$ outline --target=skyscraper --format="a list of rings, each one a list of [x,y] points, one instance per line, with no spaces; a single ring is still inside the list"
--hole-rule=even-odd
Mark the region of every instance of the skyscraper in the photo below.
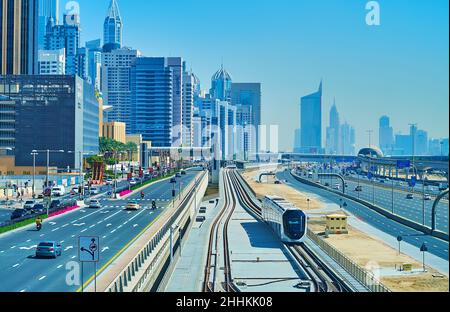
[[[45,50],[52,50],[65,49],[66,66],[66,75],[74,75],[78,74],[78,70],[77,63],[78,65],[77,56],[80,45],[80,37],[81,29],[78,15],[65,15],[63,25],[57,25],[52,22],[48,23],[47,26]]]
[[[344,155],[355,155],[355,131],[353,127],[351,126],[346,122],[345,123],[341,125],[340,129],[341,143],[342,147],[341,152]]]
[[[90,41],[86,42],[86,47],[88,50],[89,55],[88,60],[88,72],[93,84],[94,84],[96,90],[101,90],[101,74],[102,58],[102,54],[101,39],[97,39]]]
[[[47,23],[59,24],[59,0],[39,0],[39,15],[38,19],[39,21],[38,47],[39,50],[45,50],[45,39]]]
[[[301,135],[301,152],[304,153],[316,154],[322,152],[322,81],[317,92],[316,92],[301,98],[301,105],[300,109],[301,113],[300,119]]]
[[[112,106],[112,110],[108,114],[108,121],[114,121],[125,122],[127,134],[132,134],[131,109],[131,102],[132,102],[130,85],[131,83],[131,76],[130,78],[131,69],[135,59],[141,55],[139,51],[127,48],[121,48],[106,53],[102,53],[101,84],[101,90],[103,94],[104,104],[106,106]]]
[[[235,106],[237,106],[239,112],[239,105],[250,107],[249,112],[251,113],[249,120],[242,119],[238,120],[237,125],[241,127],[245,125],[241,122],[246,121],[245,130],[248,139],[245,144],[249,144],[248,148],[246,151],[247,155],[255,155],[260,151],[259,132],[259,128],[261,124],[261,83],[232,83],[230,92],[231,96],[231,103]]]
[[[104,22],[104,51],[109,52],[115,49],[118,49],[122,47],[122,35],[123,25],[119,10],[118,5],[116,0],[111,0],[107,15]]]
[[[189,147],[193,147],[193,131],[194,99],[195,75],[191,72],[187,72],[184,68],[183,79],[183,102],[182,106],[183,114],[182,118],[183,128],[183,146]]]
[[[153,147],[172,147],[172,132],[173,116],[172,112],[173,106],[173,74],[172,70],[168,65],[168,59],[161,57],[141,57],[135,59],[131,72],[132,106],[132,131],[136,134],[141,134],[144,141],[151,141]]]
[[[0,59],[1,63],[0,74],[3,75],[12,74],[16,75],[25,74],[37,74],[38,70],[38,0],[0,0]]]
[[[384,154],[387,155],[391,154],[394,146],[394,138],[393,129],[390,125],[390,120],[388,116],[382,116],[379,121],[379,145]]]
[[[183,70],[183,59],[180,57],[168,57],[166,60],[168,66],[172,71],[172,106],[172,147],[180,147],[183,143]]]
[[[65,49],[61,49],[57,50],[39,50],[38,65],[39,69],[38,71],[39,75],[65,75]]]
[[[333,105],[330,111],[330,125],[327,129],[326,140],[327,153],[332,154],[338,154],[343,152],[341,137],[340,130],[340,124],[339,113],[338,113],[335,101],[334,101]]]
[[[221,68],[212,76],[210,93],[212,98],[218,99],[222,101],[230,100],[231,94],[232,82],[232,78],[230,74],[225,70],[222,63]]]

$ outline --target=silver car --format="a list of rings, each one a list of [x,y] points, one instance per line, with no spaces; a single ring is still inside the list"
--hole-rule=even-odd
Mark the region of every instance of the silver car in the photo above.
[[[101,205],[99,201],[97,200],[90,200],[89,203],[89,208],[100,209],[101,207]]]
[[[27,200],[25,203],[23,208],[28,210],[33,208],[37,202],[34,200]]]
[[[42,242],[37,246],[36,251],[36,256],[37,258],[44,257],[49,257],[56,258],[62,254],[62,248],[61,244],[53,241],[45,241],[47,242]]]

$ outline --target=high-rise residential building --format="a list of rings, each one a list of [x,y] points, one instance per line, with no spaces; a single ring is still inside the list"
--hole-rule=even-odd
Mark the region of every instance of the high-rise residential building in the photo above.
[[[236,149],[237,159],[247,161],[255,158],[256,148],[255,144],[256,138],[255,132],[253,126],[253,106],[247,105],[237,104],[236,107]]]
[[[173,122],[173,82],[174,76],[172,68],[168,65],[168,59],[163,57],[140,57],[135,58],[131,73],[132,107],[132,128],[133,133],[142,135],[144,141],[151,141],[153,147],[171,147],[173,142],[172,140]]]
[[[396,135],[395,136],[395,146],[394,150],[392,154],[394,156],[408,155],[412,155],[412,139],[411,135],[408,135],[398,134]]]
[[[183,136],[183,146],[188,147],[193,147],[193,127],[194,105],[194,97],[195,79],[195,75],[192,73],[184,70],[183,85],[183,99],[182,108],[183,112],[182,116],[183,130],[182,132]]]
[[[167,65],[172,71],[172,134],[172,147],[178,147],[183,145],[183,81],[184,63],[182,57],[167,57],[166,61]]]
[[[212,98],[218,99],[222,101],[230,100],[231,97],[232,79],[231,75],[225,70],[222,63],[221,68],[212,76],[210,94]]]
[[[338,154],[343,152],[343,146],[341,138],[340,130],[341,128],[339,116],[335,101],[334,102],[332,107],[330,110],[330,114],[329,127],[327,128],[326,139],[326,152],[329,154]]]
[[[394,147],[394,136],[393,129],[390,125],[390,120],[388,116],[382,116],[379,121],[379,145],[384,154],[387,155],[391,154]]]
[[[7,127],[11,129],[8,140],[0,140],[0,147],[4,147],[4,143],[14,148],[15,166],[33,166],[33,160],[29,153],[33,150],[57,150],[72,151],[76,153],[55,153],[50,159],[50,166],[62,169],[71,168],[78,168],[80,152],[87,152],[98,153],[99,121],[99,113],[98,104],[93,86],[76,76],[46,75],[9,75],[0,77],[0,111],[7,107],[11,114],[0,114],[0,129]],[[36,158],[36,166],[46,166],[46,153],[40,153]]]
[[[322,81],[317,92],[316,92],[301,98],[300,110],[301,114],[300,118],[301,136],[301,153],[317,154],[322,152]]]
[[[101,89],[101,76],[102,58],[102,54],[101,39],[97,39],[95,40],[89,41],[85,44],[89,54],[88,61],[88,74],[97,91]]]
[[[132,127],[131,110],[132,95],[130,86],[131,84],[131,69],[134,63],[134,60],[141,55],[139,51],[128,48],[121,48],[110,52],[102,53],[101,82],[101,90],[103,94],[104,104],[106,106],[111,106],[112,108],[110,112],[108,112],[108,121],[114,121],[125,122],[127,134],[132,134],[131,127]]]
[[[0,71],[0,75],[18,75],[37,74],[38,68],[38,0],[0,0],[0,58],[1,64]]]
[[[115,49],[120,49],[122,46],[122,37],[123,25],[119,10],[119,8],[116,0],[111,0],[107,15],[104,22],[104,51],[109,52]]]
[[[39,26],[38,35],[38,50],[44,50],[46,45],[45,44],[46,38],[45,38],[47,26],[47,23],[59,24],[59,0],[39,0],[39,7],[38,28]]]
[[[261,125],[261,83],[232,83],[230,92],[231,102],[234,106],[239,107],[239,105],[250,107],[249,111],[251,114],[248,119],[238,119],[237,125],[240,127],[244,126],[243,121],[246,122],[245,132],[247,137],[246,144],[249,144],[248,149],[245,154],[253,159],[257,159],[257,153],[261,152],[260,149],[260,136],[259,129]]]
[[[66,66],[65,70],[67,75],[74,75],[78,74],[78,63],[77,56],[80,46],[80,36],[81,30],[79,20],[79,16],[74,14],[75,15],[64,15],[64,23],[61,25],[57,25],[51,22],[47,24],[46,40],[45,47],[46,50],[50,50],[65,49]]]
[[[356,152],[355,147],[355,132],[354,128],[350,126],[347,122],[346,122],[341,125],[340,130],[342,148],[341,153],[344,155],[355,155]]]
[[[38,63],[38,73],[41,75],[65,75],[65,48],[57,50],[39,50]]]

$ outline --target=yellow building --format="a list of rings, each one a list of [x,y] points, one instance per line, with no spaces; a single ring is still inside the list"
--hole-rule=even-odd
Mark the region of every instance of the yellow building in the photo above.
[[[326,218],[326,232],[329,234],[348,234],[347,220],[347,216],[342,214],[333,214],[331,215],[327,215]]]
[[[152,145],[151,141],[143,141],[142,136],[143,135],[137,134],[133,135],[127,135],[126,138],[126,143],[132,142],[136,144],[137,146],[137,151],[133,152],[132,159],[133,162],[137,162],[141,164],[142,164],[141,157],[142,157],[141,146],[142,144],[146,144],[146,149],[151,149]],[[149,158],[152,156],[150,152],[148,152],[148,156]]]
[[[103,137],[113,139],[124,144],[127,143],[126,128],[126,124],[122,122],[107,122],[103,124]]]

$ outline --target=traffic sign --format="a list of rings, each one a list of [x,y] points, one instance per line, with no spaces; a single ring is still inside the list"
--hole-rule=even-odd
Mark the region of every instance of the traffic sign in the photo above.
[[[411,164],[410,160],[397,160],[396,168],[397,167],[399,169],[409,168]]]
[[[373,177],[373,176],[372,172],[368,172],[368,175],[367,176],[370,181]]]
[[[80,236],[79,239],[78,249],[79,261],[82,262],[98,262],[99,260],[99,237],[93,236]]]

